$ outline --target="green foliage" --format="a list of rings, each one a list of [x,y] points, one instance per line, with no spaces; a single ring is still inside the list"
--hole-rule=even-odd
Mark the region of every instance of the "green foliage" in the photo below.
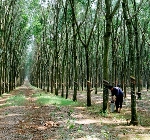
[[[101,116],[106,117],[108,116],[108,112],[107,109],[104,113],[103,110],[101,110],[100,113]]]
[[[37,97],[36,103],[40,105],[47,105],[51,104],[63,106],[75,105],[79,104],[77,102],[73,102],[73,101],[69,99],[65,99],[61,97],[52,95],[51,94],[39,93],[37,94],[32,95],[35,97]]]
[[[84,5],[87,3],[87,0],[78,0],[77,2]]]
[[[7,100],[7,105],[14,106],[21,106],[25,104],[26,100],[25,96],[23,94],[22,96],[22,92],[20,95],[16,95],[11,97]]]
[[[41,22],[37,20],[37,22],[36,20],[33,24],[33,32],[31,32],[35,35],[38,35],[42,30],[43,28]]]
[[[75,125],[74,121],[68,120],[67,125],[68,125],[68,129],[71,129],[75,128]]]
[[[24,14],[20,17],[22,17],[22,20],[20,24],[20,28],[23,28],[27,26],[28,20],[28,15]]]
[[[69,117],[70,115],[71,117],[71,115],[73,112],[73,110],[70,110],[67,112]]]
[[[39,0],[31,0],[30,2],[29,9],[32,10],[37,8],[38,6],[39,8]]]
[[[109,133],[107,129],[101,129],[102,138],[103,136],[105,139],[109,139],[110,138]]]
[[[8,115],[8,112],[5,112],[5,115]]]

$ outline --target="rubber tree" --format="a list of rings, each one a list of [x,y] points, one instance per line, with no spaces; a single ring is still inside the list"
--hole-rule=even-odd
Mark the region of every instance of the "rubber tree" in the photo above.
[[[96,24],[97,18],[98,13],[100,9],[99,10],[100,6],[100,0],[97,1],[96,9],[95,12],[93,22],[91,26],[91,29],[89,31],[89,35],[86,35],[86,39],[84,39],[81,37],[81,33],[80,30],[82,25],[84,25],[83,23],[85,22],[88,14],[88,11],[90,7],[90,1],[88,0],[87,2],[87,6],[85,12],[84,18],[83,18],[82,22],[79,23],[81,24],[78,23],[77,18],[76,16],[74,7],[72,1],[70,1],[71,6],[72,10],[72,13],[74,17],[75,23],[77,30],[77,32],[79,39],[85,50],[86,67],[86,72],[87,76],[86,74],[87,88],[87,106],[91,106],[91,88],[90,73],[90,65],[89,61],[90,63],[89,59],[90,51],[89,53],[90,42],[93,34],[94,28]]]
[[[73,101],[77,101],[77,57],[76,53],[77,49],[76,46],[77,48],[76,43],[77,39],[76,28],[75,22],[76,24],[75,19],[76,21],[75,16],[75,0],[70,0],[70,2],[72,10],[72,23],[73,37],[72,45],[73,47],[73,60],[74,74],[74,88]]]
[[[131,88],[131,121],[130,123],[135,125],[139,124],[138,123],[136,108],[136,101],[135,86],[135,79],[136,81],[135,76],[135,47],[133,43],[134,42],[133,33],[132,20],[133,19],[129,17],[127,11],[129,12],[128,9],[128,2],[127,0],[123,0],[122,6],[123,10],[123,12],[124,20],[126,21],[126,25],[128,33],[128,42],[129,46],[130,66],[129,65],[130,69],[131,85],[130,84]]]
[[[110,10],[112,9],[111,4],[111,0],[105,0],[105,13],[106,11],[105,18],[105,25],[104,40],[104,48],[103,57],[104,55],[103,60],[103,79],[107,81],[109,81],[109,77],[108,68],[109,70],[108,63],[108,57],[110,45],[109,45],[111,33],[111,29],[112,21],[113,17],[120,5],[120,0],[117,1],[112,11]],[[103,84],[103,112],[106,112],[107,111],[107,107],[109,94],[106,84]]]
[[[68,65],[69,61],[68,59],[69,55],[69,47],[68,49],[69,45],[69,36],[68,29],[69,31],[68,26],[69,25],[68,22],[69,22],[68,17],[68,6],[69,0],[66,0],[65,7],[64,8],[65,22],[65,28],[66,32],[65,30],[66,34],[65,39],[66,39],[65,44],[65,50],[66,64],[66,81],[65,79],[66,83],[66,99],[68,98],[69,86],[69,82],[68,84],[69,81],[69,77],[68,79],[69,75],[69,63]],[[64,87],[64,84],[63,85]]]

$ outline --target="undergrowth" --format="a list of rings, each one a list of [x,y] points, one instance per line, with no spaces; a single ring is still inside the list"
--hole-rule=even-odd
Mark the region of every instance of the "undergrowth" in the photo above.
[[[26,99],[24,95],[21,93],[21,94],[13,96],[8,99],[6,103],[6,106],[21,106],[25,104],[26,103]]]
[[[50,104],[64,106],[70,106],[68,105],[74,106],[78,105],[78,102],[73,102],[72,100],[63,98],[59,96],[56,96],[51,94],[41,93],[36,93],[38,94],[33,94],[32,98],[33,97],[36,97],[37,98],[36,102],[37,104],[42,106],[43,105],[49,105]]]

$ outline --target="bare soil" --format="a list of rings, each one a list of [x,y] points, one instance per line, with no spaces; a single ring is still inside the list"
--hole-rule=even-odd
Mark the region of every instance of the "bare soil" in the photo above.
[[[9,94],[4,94],[0,99],[0,140],[120,140],[150,140],[150,99],[149,94],[146,90],[142,92],[142,100],[137,100],[137,106],[139,125],[137,126],[128,125],[126,120],[130,121],[131,116],[130,105],[130,95],[129,93],[126,99],[121,113],[110,113],[104,114],[100,113],[102,105],[102,92],[100,92],[96,95],[92,92],[92,107],[86,107],[86,92],[78,92],[78,101],[81,103],[77,106],[59,106],[53,105],[41,106],[35,103],[36,99],[37,98],[32,95],[36,93],[43,92],[42,90],[34,88],[26,81],[25,81],[24,85],[15,89]],[[21,91],[26,97],[26,102],[21,106],[5,106],[6,100],[12,96],[20,94]],[[72,98],[72,91],[69,96],[69,98]]]

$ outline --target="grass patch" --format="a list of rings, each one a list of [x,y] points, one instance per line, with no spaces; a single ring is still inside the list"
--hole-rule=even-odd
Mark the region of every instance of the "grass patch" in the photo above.
[[[19,95],[17,95],[13,96],[8,99],[6,104],[10,106],[21,106],[25,104],[26,100],[25,96],[24,95],[23,96],[21,92]]]
[[[55,96],[50,94],[41,93],[35,94],[32,96],[37,98],[36,103],[40,105],[47,105],[51,104],[63,106],[69,106],[69,105],[73,106],[78,105],[78,102],[73,102],[72,100],[63,98],[59,96]]]

